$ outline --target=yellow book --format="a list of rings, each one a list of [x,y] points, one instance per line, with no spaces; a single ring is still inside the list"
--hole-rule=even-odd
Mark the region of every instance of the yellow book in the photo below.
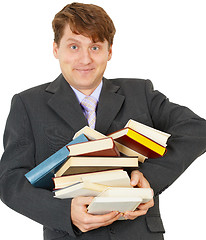
[[[115,141],[120,143],[132,149],[149,158],[156,158],[164,155],[166,151],[166,147],[163,146],[149,138],[127,127],[125,128],[120,130],[109,135],[108,136],[108,137],[112,137]]]

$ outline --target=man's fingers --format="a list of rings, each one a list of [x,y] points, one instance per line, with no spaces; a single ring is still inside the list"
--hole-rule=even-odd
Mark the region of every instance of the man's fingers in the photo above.
[[[136,186],[142,188],[149,188],[150,186],[149,182],[146,179],[140,171],[136,170],[132,171],[131,175],[131,179],[130,183],[133,187]]]
[[[154,206],[154,200],[153,199],[149,201],[150,202],[144,203],[139,205],[137,209],[140,210],[145,210],[150,208]]]
[[[139,182],[141,177],[141,173],[140,172],[135,170],[136,171],[132,171],[131,176],[131,181],[130,182],[132,186],[137,186]]]
[[[132,212],[124,212],[126,213],[122,216],[126,219],[128,219],[133,220],[138,217],[146,214],[148,210],[149,209],[145,210],[139,210]]]
[[[129,211],[125,212],[123,218],[124,216],[126,220],[127,219],[133,220],[138,217],[146,214],[149,208],[153,207],[154,205],[154,201],[153,199],[148,202],[143,204],[141,204],[139,205],[137,209],[138,210],[133,211]]]
[[[92,201],[94,197],[77,197],[72,200],[73,201],[75,202],[75,204],[82,205],[89,205]]]
[[[117,212],[113,211],[114,212],[106,213],[108,214],[98,215],[88,214],[88,218],[90,219],[90,223],[104,224],[102,223],[107,222],[117,218],[117,220],[120,214],[121,213]]]
[[[109,225],[113,223],[114,221],[118,220],[121,215],[122,217],[122,214],[117,212],[112,212],[107,214],[102,215],[98,215],[86,214],[87,216],[86,215],[84,219],[82,219],[82,228],[80,229],[82,232],[86,232],[100,227]]]

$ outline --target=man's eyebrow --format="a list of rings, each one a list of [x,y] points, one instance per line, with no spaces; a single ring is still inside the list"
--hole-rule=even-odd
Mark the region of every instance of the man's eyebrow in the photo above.
[[[80,41],[74,38],[69,38],[68,37],[67,42],[76,42],[80,43]]]
[[[82,42],[74,38],[69,38],[65,41],[70,42],[75,42],[80,43]],[[91,42],[91,44],[101,44],[104,42],[98,41],[96,42]]]

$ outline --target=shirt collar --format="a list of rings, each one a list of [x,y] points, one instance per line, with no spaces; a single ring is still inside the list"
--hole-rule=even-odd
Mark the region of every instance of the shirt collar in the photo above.
[[[94,97],[98,102],[99,100],[99,98],[101,91],[103,83],[102,81],[101,81],[97,88],[96,88],[90,96]],[[81,92],[70,85],[70,86],[74,92],[80,104],[82,101],[86,96],[86,95]]]

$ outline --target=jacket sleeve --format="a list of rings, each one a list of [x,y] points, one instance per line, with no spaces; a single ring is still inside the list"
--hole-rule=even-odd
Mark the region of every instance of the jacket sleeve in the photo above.
[[[0,163],[0,198],[4,203],[14,210],[32,219],[35,221],[48,227],[67,232],[71,235],[75,236],[72,226],[70,216],[70,211],[71,199],[62,200],[54,198],[52,192],[47,190],[33,187],[27,180],[24,175],[35,166],[35,143],[30,122],[23,103],[19,95],[15,95],[12,101],[11,108],[7,121],[4,136],[4,146],[5,150]]]
[[[188,108],[171,103],[164,95],[159,92],[154,90],[151,82],[148,79],[145,83],[145,89],[150,115],[152,119],[154,127],[160,130],[170,133],[172,135],[168,140],[167,153],[163,157],[155,159],[148,159],[140,166],[140,170],[150,183],[154,191],[155,195],[157,195],[161,193],[175,181],[190,165],[194,160],[206,151],[206,121],[198,116],[190,110]]]

